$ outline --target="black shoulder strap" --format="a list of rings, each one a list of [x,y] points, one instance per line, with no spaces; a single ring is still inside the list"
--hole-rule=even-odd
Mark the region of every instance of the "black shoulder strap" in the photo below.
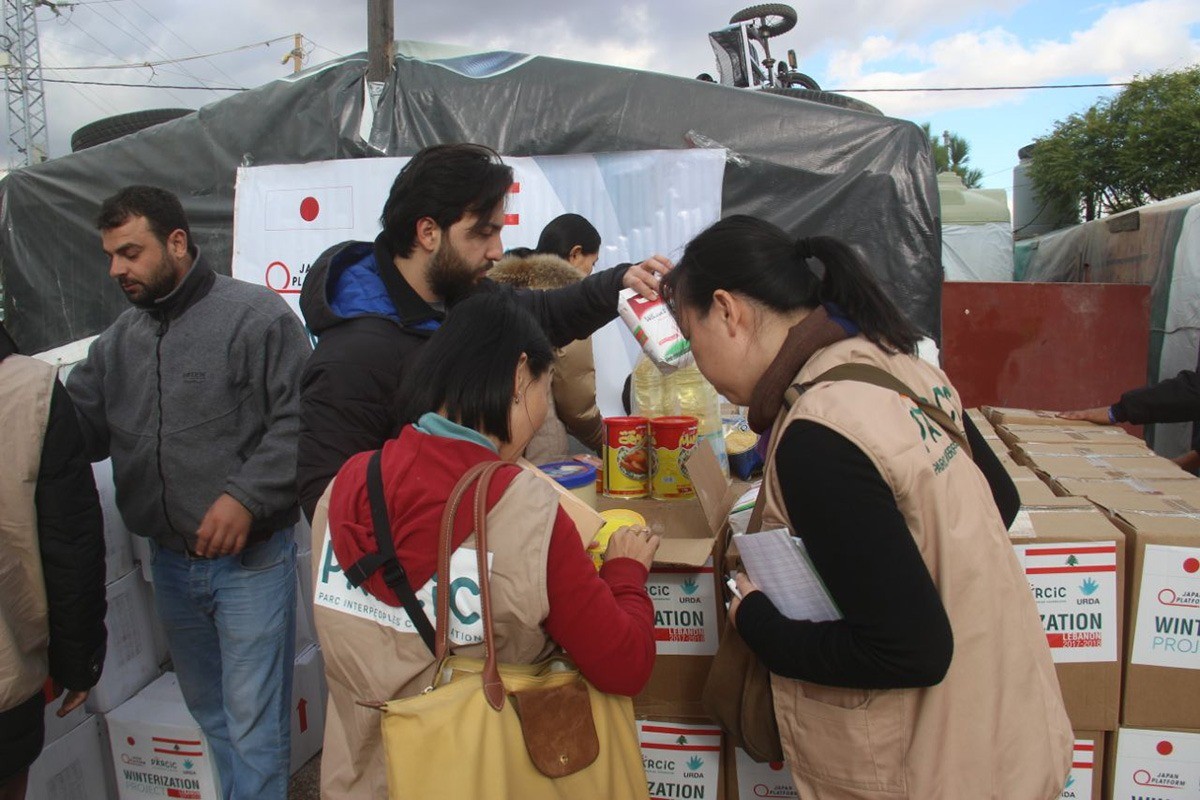
[[[398,560],[393,539],[385,500],[381,469],[381,451],[377,450],[370,457],[367,472],[367,487],[377,548],[377,552],[367,554],[344,571],[351,585],[358,587],[377,571],[382,569],[385,582],[396,594],[431,653],[435,652],[435,630],[417,598],[404,569]]]
[[[964,433],[945,411],[935,404],[923,399],[898,378],[885,370],[869,364],[857,363],[845,363],[834,367],[803,384],[794,384],[785,392],[784,403],[789,410],[803,393],[817,383],[835,381],[855,381],[869,384],[891,390],[913,401],[925,414],[928,418],[942,427],[950,438],[964,450],[968,456],[973,458],[971,448]]]

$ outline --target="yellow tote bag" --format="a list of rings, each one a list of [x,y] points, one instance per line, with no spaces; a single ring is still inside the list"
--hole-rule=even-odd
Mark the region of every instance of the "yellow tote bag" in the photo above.
[[[382,735],[386,754],[389,795],[392,800],[539,800],[551,798],[565,800],[648,800],[648,791],[630,698],[605,694],[592,687],[565,657],[552,658],[534,665],[496,664],[486,553],[486,496],[491,477],[502,464],[495,462],[468,472],[456,486],[442,519],[438,574],[448,575],[452,526],[459,503],[472,480],[478,475],[474,511],[486,658],[482,660],[448,655],[449,593],[439,592],[435,656],[440,662],[432,684],[423,694],[382,704]]]

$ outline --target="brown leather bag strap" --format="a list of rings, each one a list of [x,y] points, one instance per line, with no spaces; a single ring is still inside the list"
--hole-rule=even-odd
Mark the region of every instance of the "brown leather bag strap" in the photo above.
[[[485,663],[481,676],[485,698],[494,710],[499,711],[504,707],[506,693],[498,668],[498,657],[494,639],[492,608],[490,592],[490,579],[488,566],[487,527],[487,494],[492,479],[498,470],[504,466],[504,462],[493,462],[481,473],[475,492],[474,519],[485,650]]]
[[[440,661],[449,653],[449,605],[451,593],[448,589],[450,578],[450,558],[453,547],[453,529],[461,501],[471,485],[489,465],[497,462],[485,462],[471,467],[459,480],[452,491],[442,514],[438,550],[438,573],[439,581],[447,590],[437,591],[435,660]]]
[[[834,381],[853,381],[870,384],[893,391],[913,401],[927,417],[942,428],[948,436],[973,459],[972,451],[965,435],[949,414],[939,406],[922,398],[897,377],[886,371],[873,365],[860,363],[845,363],[832,368],[803,384],[794,384],[785,392],[784,403],[789,408],[809,389],[815,384]]]

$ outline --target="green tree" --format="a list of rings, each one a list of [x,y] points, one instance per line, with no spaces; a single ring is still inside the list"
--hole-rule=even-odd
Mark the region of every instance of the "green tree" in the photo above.
[[[964,137],[945,131],[939,136],[932,134],[930,123],[924,123],[922,127],[929,141],[935,165],[938,172],[953,172],[961,178],[965,187],[971,189],[980,187],[983,176],[982,170],[968,166],[970,155],[970,146]]]
[[[1161,72],[1136,79],[1117,96],[1101,100],[1082,113],[1073,114],[1055,124],[1053,132],[1034,141],[1029,173],[1042,202],[1077,211],[1086,221],[1200,189],[1200,65],[1174,72]]]

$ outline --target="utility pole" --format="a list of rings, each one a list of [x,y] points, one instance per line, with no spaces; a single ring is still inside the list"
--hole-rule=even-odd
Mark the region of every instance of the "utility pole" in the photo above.
[[[56,15],[60,13],[54,3],[49,0],[3,0],[4,27],[0,60],[4,69],[9,140],[22,156],[18,165],[25,166],[45,161],[48,156],[48,133],[36,15],[36,8],[43,5],[53,10]]]
[[[368,59],[367,82],[383,83],[392,71],[395,52],[394,47],[394,0],[368,0]]]
[[[294,48],[290,51],[282,58],[281,63],[286,65],[290,59],[293,63],[293,74],[297,74],[301,71],[305,55],[303,47],[303,35],[297,32],[294,36]]]

